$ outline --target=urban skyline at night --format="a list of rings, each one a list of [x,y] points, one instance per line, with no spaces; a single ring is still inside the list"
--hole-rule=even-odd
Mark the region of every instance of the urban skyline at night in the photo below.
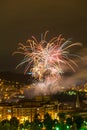
[[[18,0],[13,1],[11,0],[4,1],[4,0],[0,2],[0,130],[87,130],[87,6],[87,0],[65,0],[42,0],[31,0],[33,1],[25,0],[26,1]]]

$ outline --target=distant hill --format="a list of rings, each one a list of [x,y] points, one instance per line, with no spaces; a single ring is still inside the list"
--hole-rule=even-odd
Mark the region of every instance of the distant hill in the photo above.
[[[5,72],[0,72],[0,78],[3,79],[13,81],[19,82],[27,84],[31,84],[33,81],[33,79],[31,75],[25,74],[25,75],[21,73]]]

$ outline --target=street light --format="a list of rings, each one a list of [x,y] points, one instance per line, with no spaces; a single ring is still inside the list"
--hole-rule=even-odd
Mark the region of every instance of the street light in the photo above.
[[[57,126],[55,130],[59,130],[59,126],[58,128]]]

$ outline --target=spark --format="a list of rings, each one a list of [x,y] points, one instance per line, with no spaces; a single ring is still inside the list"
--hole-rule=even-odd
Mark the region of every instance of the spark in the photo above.
[[[16,49],[18,50],[13,53],[14,54],[18,53],[24,55],[24,57],[22,61],[18,64],[16,68],[17,68],[22,65],[27,64],[25,68],[24,73],[32,73],[32,76],[36,77],[34,78],[39,78],[39,80],[43,79],[45,76],[45,78],[49,76],[50,77],[57,77],[63,74],[64,73],[63,66],[68,66],[71,70],[75,72],[75,67],[79,67],[78,66],[75,60],[74,61],[75,57],[80,58],[78,55],[70,53],[70,49],[75,46],[80,46],[83,44],[79,43],[72,43],[72,41],[70,40],[65,40],[62,36],[62,35],[57,36],[52,38],[51,40],[47,42],[46,39],[46,38],[48,31],[46,31],[42,38],[41,36],[41,41],[38,42],[36,38],[33,35],[31,39],[27,40],[27,45],[25,45],[21,43],[19,43],[19,47]]]

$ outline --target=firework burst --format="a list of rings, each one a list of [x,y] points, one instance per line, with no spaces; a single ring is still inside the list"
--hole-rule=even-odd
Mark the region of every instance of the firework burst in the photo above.
[[[24,55],[24,57],[20,64],[18,64],[16,68],[24,64],[27,64],[25,68],[24,73],[26,73],[31,72],[32,74],[35,78],[39,78],[39,80],[43,79],[45,77],[56,77],[60,76],[64,72],[63,67],[64,66],[68,66],[71,70],[75,72],[75,67],[79,67],[78,66],[74,59],[76,57],[80,58],[79,57],[78,55],[72,54],[69,52],[70,48],[72,48],[74,46],[81,46],[81,43],[72,43],[71,40],[65,40],[60,34],[58,37],[54,37],[48,42],[46,41],[46,37],[48,30],[44,35],[40,42],[36,41],[38,40],[33,36],[32,35],[32,39],[27,40],[27,45],[23,45],[22,43],[19,43],[19,47],[18,47],[17,51],[14,52],[14,54],[19,53]]]

